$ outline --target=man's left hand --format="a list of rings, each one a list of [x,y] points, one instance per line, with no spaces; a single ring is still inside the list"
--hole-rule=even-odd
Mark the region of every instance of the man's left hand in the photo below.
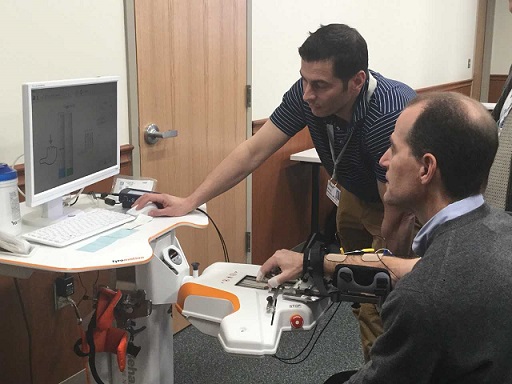
[[[261,267],[255,280],[260,281],[267,275],[280,269],[280,273],[270,278],[268,282],[269,287],[274,288],[282,284],[287,281],[292,280],[301,275],[303,268],[303,254],[288,250],[283,249],[275,252]]]

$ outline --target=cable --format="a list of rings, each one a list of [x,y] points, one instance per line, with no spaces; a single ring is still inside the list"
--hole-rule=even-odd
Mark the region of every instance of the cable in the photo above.
[[[74,197],[70,195],[69,198],[65,199],[64,203],[68,205],[68,206],[72,206],[77,203],[78,200],[80,196],[84,189],[85,188],[81,188],[76,194]],[[72,200],[74,199],[75,200],[71,203],[68,202]]]
[[[21,307],[23,317],[28,338],[28,352],[30,383],[33,384],[32,356],[32,336],[29,324],[27,315],[26,310],[19,285],[18,278],[13,278],[17,293]]]
[[[96,287],[99,279],[99,272],[100,274],[99,270],[96,271],[96,275],[95,282],[93,284],[93,290]]]
[[[24,153],[23,153],[17,157],[13,162],[11,166],[12,166],[13,170],[15,166],[17,161],[21,158],[24,157]],[[17,187],[19,194],[25,197],[25,194],[21,189],[19,185]]]
[[[78,302],[77,305],[78,307],[82,302],[82,301],[87,299],[88,297],[87,293],[87,289],[84,285],[82,280],[81,275],[82,274],[78,273],[78,276],[80,284],[82,287],[84,291],[84,292],[82,296]]]
[[[375,253],[379,259],[379,260],[390,273],[394,276],[396,280],[399,280],[398,276],[384,263],[383,258],[384,255],[393,255],[392,252],[385,248],[383,248],[376,250]]]
[[[13,169],[19,159],[23,157],[24,157],[24,153],[23,153],[20,155],[13,161],[12,165]]]
[[[275,358],[283,363],[287,364],[292,365],[298,364],[304,362],[310,355],[319,339],[337,312],[340,307],[341,301],[336,307],[329,319],[320,331],[310,348],[305,357],[304,357],[297,361],[290,361],[296,359],[302,355],[307,349],[312,341],[318,326],[318,322],[315,327],[312,335],[310,339],[302,350],[296,355],[292,357],[288,358],[280,357],[275,354],[271,356]],[[326,312],[330,310],[335,303],[331,303],[327,309]]]
[[[309,357],[320,337],[327,327],[337,312],[341,304],[341,301],[337,306],[324,326],[320,331],[313,343],[309,351],[305,357],[298,361],[291,362],[290,360],[293,360],[297,358],[306,351],[312,341],[318,326],[318,322],[315,327],[312,335],[310,339],[302,350],[296,355],[292,357],[288,358],[280,357],[276,354],[271,356],[286,364],[292,365],[301,363],[305,361]],[[326,312],[330,310],[335,303],[331,303],[327,309]]]
[[[102,192],[100,193],[91,191],[91,192],[86,193],[94,200],[98,200],[98,199],[102,200],[108,205],[113,206],[118,204],[122,203],[116,200],[108,196],[119,196],[119,193],[110,193]]]
[[[93,200],[97,200],[98,199],[102,200],[108,205],[113,206],[117,204],[121,204],[120,202],[107,196],[119,196],[119,194],[117,193],[102,193],[92,192],[88,192],[84,195],[90,196]],[[67,206],[71,206],[75,205],[78,201],[83,192],[84,188],[82,188],[77,192],[75,196],[70,195],[64,202]],[[75,200],[70,203],[69,201],[73,200],[74,199]]]
[[[82,278],[80,273],[78,273],[78,277],[81,285],[84,291],[83,295],[82,296],[76,305],[79,306],[82,302],[83,300],[87,300],[92,298],[88,295],[88,290],[83,283]],[[99,277],[99,270],[96,270],[96,276],[95,281],[92,286],[93,286],[93,292],[94,290],[95,285],[96,287]]]
[[[392,252],[389,249],[385,248],[381,248],[376,250],[370,249],[372,248],[369,248],[365,249],[361,249],[345,252],[342,251],[342,254],[349,256],[352,255],[363,255],[366,253],[374,253],[377,257],[383,266],[394,276],[396,280],[399,280],[398,276],[394,273],[391,269],[383,260],[383,256],[394,256]],[[341,251],[344,248],[340,248]]]
[[[281,361],[286,363],[287,361],[296,359],[297,358],[306,350],[312,341],[317,329],[318,325],[318,323],[317,323],[314,328],[312,334],[310,338],[306,344],[300,352],[296,355],[290,358],[278,357],[277,354],[274,354],[273,357]]]
[[[196,210],[202,213],[207,216],[210,221],[211,221],[215,228],[219,237],[223,249],[224,257],[224,258],[226,262],[230,262],[228,252],[227,247],[224,240],[222,235],[216,224],[212,218],[203,210],[199,208],[196,208]]]

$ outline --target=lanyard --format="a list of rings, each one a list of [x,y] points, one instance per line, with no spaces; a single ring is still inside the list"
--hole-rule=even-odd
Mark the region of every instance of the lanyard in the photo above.
[[[333,182],[337,182],[337,176],[336,172],[339,164],[343,155],[347,148],[350,140],[352,136],[354,130],[354,126],[349,127],[348,135],[344,145],[337,158],[335,158],[334,141],[334,124],[327,124],[327,132],[330,149],[333,162],[334,163],[333,172],[331,179]],[[377,85],[377,80],[369,72],[369,79],[368,88],[366,96],[366,101],[369,102],[372,95]]]
[[[344,145],[337,158],[335,158],[334,143],[334,128],[333,124],[327,124],[327,130],[331,154],[334,165],[333,172],[331,179],[335,182],[337,181],[336,171],[343,155],[348,145],[353,133],[354,128],[350,126],[347,139]]]

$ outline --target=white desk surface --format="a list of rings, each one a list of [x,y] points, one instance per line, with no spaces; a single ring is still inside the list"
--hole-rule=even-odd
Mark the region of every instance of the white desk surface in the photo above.
[[[290,160],[297,161],[313,163],[321,163],[317,152],[315,148],[311,148],[297,153],[295,153],[290,156]]]
[[[492,111],[496,105],[496,103],[493,103],[483,102],[484,107],[490,111]]]
[[[34,244],[36,248],[29,257],[8,256],[0,253],[0,271],[25,269],[75,273],[96,270],[116,268],[148,263],[154,254],[150,242],[159,237],[180,226],[190,226],[198,228],[205,228],[208,224],[208,218],[197,210],[185,216],[179,217],[158,217],[132,230],[126,230],[121,226],[63,248],[59,248],[37,244]],[[113,239],[107,236],[121,230],[130,232],[128,235]],[[79,249],[91,243],[96,250],[91,252]],[[30,209],[23,202],[21,206],[22,214]],[[22,227],[22,233],[34,229],[31,227]],[[101,240],[106,240],[105,245],[101,246]],[[122,208],[112,207],[111,209],[122,210]],[[105,205],[101,207],[109,207]]]

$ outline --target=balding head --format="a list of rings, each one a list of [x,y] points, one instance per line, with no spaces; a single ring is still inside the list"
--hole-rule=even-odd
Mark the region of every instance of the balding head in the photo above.
[[[430,153],[435,156],[446,192],[452,199],[457,200],[480,193],[487,181],[488,174],[496,153],[498,145],[498,137],[496,125],[490,114],[481,103],[459,93],[447,92],[424,93],[411,101],[408,108],[419,107],[421,111],[412,126],[406,139],[414,157],[421,159],[425,153]]]

